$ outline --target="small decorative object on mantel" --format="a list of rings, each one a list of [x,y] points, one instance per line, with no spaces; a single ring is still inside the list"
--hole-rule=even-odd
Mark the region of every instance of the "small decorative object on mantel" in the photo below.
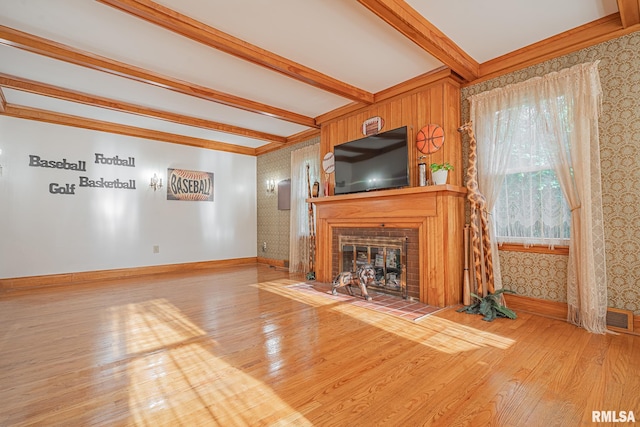
[[[444,131],[441,126],[434,124],[428,124],[418,131],[416,138],[416,146],[419,151],[424,154],[432,154],[439,150],[444,145]]]
[[[427,164],[422,161],[427,156],[423,155],[418,157],[419,181],[419,186],[426,186],[427,184],[427,176],[426,165]]]
[[[324,178],[324,185],[323,189],[324,191],[323,196],[329,196],[329,186],[329,175],[335,171],[335,158],[333,152],[328,152],[323,156],[322,166],[325,173]]]
[[[447,162],[443,163],[431,163],[430,167],[432,174],[432,178],[435,185],[441,185],[446,184],[448,176],[448,171],[455,169],[452,165]]]
[[[483,299],[474,293],[470,294],[474,298],[474,302],[457,310],[459,312],[465,312],[471,314],[481,314],[484,316],[482,320],[490,322],[499,317],[514,319],[518,318],[517,317],[516,313],[502,304],[503,292],[515,294],[516,293],[512,290],[504,288],[498,290],[493,293],[488,293]]]
[[[368,136],[377,134],[384,126],[384,121],[381,117],[377,116],[368,119],[363,122],[362,127],[362,132],[364,136]]]

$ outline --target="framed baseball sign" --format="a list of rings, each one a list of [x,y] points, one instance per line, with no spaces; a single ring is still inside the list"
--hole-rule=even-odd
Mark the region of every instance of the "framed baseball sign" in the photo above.
[[[178,169],[171,169],[170,167],[167,171],[167,200],[192,201],[213,201],[214,194],[213,180],[214,178],[213,173],[207,172]]]

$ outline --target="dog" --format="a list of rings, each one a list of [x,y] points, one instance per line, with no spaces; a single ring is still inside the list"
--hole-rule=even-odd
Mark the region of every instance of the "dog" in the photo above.
[[[366,264],[359,267],[356,272],[342,272],[338,274],[332,284],[332,295],[338,295],[337,288],[346,287],[349,294],[353,296],[353,293],[351,287],[357,285],[360,289],[362,296],[368,301],[372,300],[367,291],[367,286],[375,281],[375,270],[371,264]]]

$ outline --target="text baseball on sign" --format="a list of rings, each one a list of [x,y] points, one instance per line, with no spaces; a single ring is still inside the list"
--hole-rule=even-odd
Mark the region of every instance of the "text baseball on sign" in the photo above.
[[[194,171],[178,169],[168,169],[167,200],[200,201],[213,201],[213,173],[208,172]]]

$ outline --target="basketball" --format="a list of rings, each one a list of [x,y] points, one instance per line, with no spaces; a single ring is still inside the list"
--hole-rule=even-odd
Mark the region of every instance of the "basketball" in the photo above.
[[[442,146],[444,142],[444,131],[439,125],[429,124],[419,130],[416,136],[416,148],[422,153],[427,154],[431,154],[439,150]]]

